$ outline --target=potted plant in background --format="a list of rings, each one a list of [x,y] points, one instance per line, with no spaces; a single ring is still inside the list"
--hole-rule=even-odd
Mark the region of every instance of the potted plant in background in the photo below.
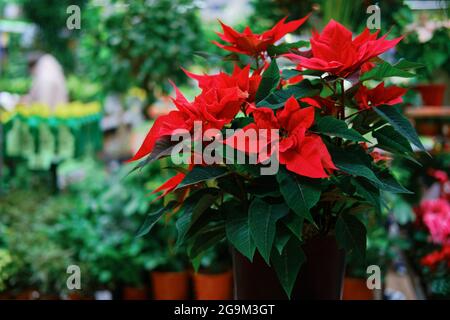
[[[10,252],[6,249],[0,247],[0,300],[6,300],[11,298],[8,286],[8,281],[13,275],[16,271],[16,267],[14,263],[14,259]]]
[[[421,95],[423,105],[428,106],[442,106],[444,102],[446,87],[446,83],[440,78],[440,71],[444,71],[448,75],[450,70],[448,66],[449,62],[448,52],[450,49],[450,45],[448,40],[450,31],[450,25],[447,20],[439,21],[432,20],[424,13],[419,16],[419,21],[411,24],[405,27],[406,36],[402,44],[399,45],[397,55],[406,59],[422,63],[426,67],[418,71],[419,79],[423,82],[414,87]]]
[[[67,250],[59,243],[51,241],[50,230],[58,215],[69,205],[64,197],[56,199],[49,198],[46,194],[38,190],[37,192],[23,191],[13,191],[2,199],[2,212],[0,224],[4,239],[5,245],[11,253],[17,267],[16,272],[9,276],[8,281],[12,296],[18,299],[59,299],[61,293],[65,286],[66,267],[70,264],[71,252]],[[36,203],[41,203],[37,207]]]
[[[190,282],[188,266],[188,260],[183,246],[176,246],[176,240],[177,238],[175,225],[173,221],[166,224],[161,224],[156,227],[155,233],[156,237],[151,237],[158,242],[158,248],[156,255],[159,261],[153,268],[150,273],[151,284],[152,286],[153,298],[157,300],[184,300],[189,298],[190,294]],[[141,229],[139,232],[140,235],[145,230]]]
[[[83,264],[85,279],[82,286],[85,295],[94,295],[96,291],[102,291],[111,298],[116,297],[135,300],[148,298],[146,274],[146,270],[153,269],[161,260],[158,254],[159,246],[157,242],[135,237],[135,233],[148,210],[154,210],[158,204],[154,204],[149,201],[148,193],[142,186],[146,175],[150,175],[159,169],[149,165],[140,176],[135,176],[131,179],[124,179],[129,169],[114,171],[108,176],[105,175],[106,168],[96,164],[86,169],[86,178],[77,183],[73,183],[68,187],[75,196],[78,204],[73,206],[74,209],[60,216],[54,235],[55,241],[63,243],[74,252],[74,264]]]
[[[159,220],[176,221],[179,244],[185,244],[190,258],[196,261],[211,247],[226,238],[233,248],[235,295],[236,299],[281,299],[285,298],[340,299],[346,252],[361,260],[366,256],[366,229],[360,218],[360,211],[381,211],[380,192],[400,193],[407,192],[396,180],[385,163],[376,161],[377,155],[373,153],[374,146],[387,151],[409,157],[413,155],[410,142],[420,149],[425,150],[413,128],[397,107],[406,89],[384,85],[383,78],[393,76],[415,76],[411,71],[418,65],[402,60],[392,65],[377,57],[396,45],[401,39],[388,40],[366,30],[357,36],[335,21],[331,20],[321,33],[314,33],[309,43],[275,43],[287,33],[296,30],[307,18],[288,22],[284,19],[263,34],[254,34],[248,27],[243,34],[223,24],[220,47],[246,57],[247,65],[238,60],[231,74],[223,72],[212,75],[186,74],[198,82],[201,92],[193,101],[188,101],[175,86],[176,96],[173,100],[178,109],[156,119],[141,147],[131,160],[141,160],[139,167],[167,156],[179,145],[170,138],[175,132],[194,133],[194,121],[211,130],[203,135],[195,134],[190,143],[195,146],[183,155],[189,160],[200,156],[197,147],[204,147],[201,160],[190,164],[156,190],[178,196],[145,219],[141,234],[149,231]],[[279,129],[279,136],[269,130],[240,147],[236,142],[251,128],[260,133],[262,129]],[[285,57],[294,63],[291,68],[280,70],[277,62]],[[306,76],[299,82],[289,85],[285,80],[300,75]],[[221,139],[222,129],[241,129]],[[269,166],[277,161],[280,169],[272,173]],[[204,154],[219,157],[217,161],[206,159]],[[230,158],[229,148],[238,149]],[[369,86],[369,80],[379,83],[375,87]],[[253,163],[248,160],[253,154],[257,160]],[[244,163],[236,161],[239,156],[244,156]],[[304,50],[309,44],[312,50]]]
[[[219,244],[210,249],[195,262],[199,264],[199,266],[195,268],[199,270],[193,274],[193,282],[195,297],[198,300],[230,300],[232,297],[233,287],[233,283],[230,252],[227,245],[223,243],[219,243]]]
[[[438,299],[447,298],[450,294],[450,279],[448,274],[449,270],[450,256],[450,203],[445,199],[439,198],[437,199],[428,199],[422,201],[420,207],[416,210],[417,216],[416,230],[414,233],[414,245],[413,258],[422,278],[427,292],[427,296],[433,299]]]
[[[392,211],[383,210],[382,214],[377,217],[366,217],[367,233],[367,243],[366,260],[364,264],[358,262],[351,259],[348,260],[346,275],[344,282],[343,295],[343,300],[378,300],[384,298],[385,279],[388,271],[394,259],[398,257],[399,250],[405,250],[410,248],[410,242],[399,235],[389,234],[389,226],[394,222],[393,218],[396,214],[396,210],[402,210],[399,205],[397,209],[395,204],[401,202],[400,197],[395,196],[390,199],[392,205]],[[369,289],[367,285],[368,272],[367,267],[372,265],[379,266],[381,273],[381,289]],[[404,223],[400,218],[400,221]]]

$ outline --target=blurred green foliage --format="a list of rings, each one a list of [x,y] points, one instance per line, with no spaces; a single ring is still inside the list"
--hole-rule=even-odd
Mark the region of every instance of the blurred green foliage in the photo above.
[[[82,18],[84,11],[84,6],[88,0],[22,0],[23,11],[26,18],[37,25],[39,29],[38,36],[36,40],[36,49],[50,53],[56,57],[58,61],[62,63],[66,71],[72,71],[75,67],[75,57],[74,52],[76,39],[80,36],[81,32],[77,29],[69,30],[65,24],[69,16],[66,9],[71,5],[76,5],[80,7]]]
[[[130,87],[136,86],[146,90],[148,102],[153,102],[158,93],[167,92],[170,87],[168,78],[177,83],[183,82],[187,79],[180,67],[187,67],[192,60],[194,51],[202,47],[203,38],[196,6],[192,0],[127,1],[111,0],[109,6],[95,7],[90,3],[84,11],[81,43],[79,53],[82,65],[86,72],[92,76],[94,80],[99,81],[107,92],[125,93]]]
[[[148,213],[153,211],[161,205],[149,192],[163,182],[166,177],[158,166],[148,166],[140,172],[129,175],[130,167],[111,170],[91,159],[72,162],[62,166],[61,174],[68,177],[69,182],[61,193],[56,196],[50,194],[43,188],[32,188],[10,189],[8,193],[0,198],[0,248],[2,257],[11,257],[7,267],[0,268],[0,280],[3,284],[3,289],[14,289],[18,291],[28,288],[38,289],[41,294],[54,295],[66,292],[67,267],[74,264],[80,266],[83,293],[88,294],[99,288],[116,289],[123,285],[140,286],[146,283],[145,272],[155,269],[174,270],[185,269],[188,260],[173,247],[176,236],[175,225],[169,222],[160,225],[158,236],[136,238],[136,233]]]
[[[254,9],[254,13],[250,19],[251,24],[257,26],[259,32],[272,27],[277,21],[286,16],[290,19],[297,19],[306,16],[309,12],[314,14],[309,20],[310,25],[319,30],[332,19],[337,21],[356,32],[362,31],[366,26],[367,19],[371,14],[366,12],[368,7],[376,4],[381,8],[380,13],[381,30],[385,32],[389,30],[395,34],[399,31],[398,26],[404,22],[404,16],[410,14],[411,11],[403,0],[365,0],[361,1],[343,0],[309,0],[305,1],[287,0],[252,0],[251,3]],[[320,17],[320,21],[316,20]]]
[[[435,31],[432,37],[429,41],[423,43],[419,41],[417,33],[415,32],[408,34],[402,42],[398,46],[397,56],[404,58],[407,60],[421,63],[426,67],[418,69],[417,72],[419,79],[428,81],[432,83],[436,76],[436,71],[441,70],[445,71],[448,74],[450,74],[450,30],[445,28],[440,28]]]

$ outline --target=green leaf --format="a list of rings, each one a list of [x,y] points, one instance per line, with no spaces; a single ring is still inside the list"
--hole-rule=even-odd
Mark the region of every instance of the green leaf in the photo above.
[[[284,106],[286,100],[293,96],[297,99],[309,96],[314,96],[320,94],[322,86],[321,84],[312,84],[310,80],[306,79],[299,83],[288,87],[282,90],[277,90],[273,92],[263,100],[257,103],[257,107],[267,107],[275,110],[280,108]]]
[[[176,206],[177,202],[176,201],[172,201],[165,207],[161,208],[155,212],[148,215],[145,220],[143,224],[138,231],[136,237],[141,237],[145,235],[150,231],[163,215],[166,212],[171,210]]]
[[[408,70],[421,68],[425,67],[425,65],[421,63],[414,62],[408,61],[404,59],[400,59],[394,66],[395,68],[403,70]]]
[[[187,234],[192,226],[209,207],[214,203],[217,198],[219,194],[219,190],[214,188],[206,188],[197,191],[184,201],[183,206],[179,214],[180,216],[176,222],[176,226],[178,233],[177,241],[176,242],[176,246],[181,245],[184,241]]]
[[[283,168],[281,168],[277,175],[277,179],[280,187],[280,190],[288,206],[301,218],[305,218],[314,224],[314,220],[310,213],[310,209],[316,205],[320,198],[321,192],[315,185],[306,183],[306,180],[296,176]]]
[[[220,226],[213,227],[208,228],[197,235],[192,243],[188,249],[188,254],[191,259],[194,259],[203,253],[207,250],[216,245],[220,242],[225,238],[225,229],[223,225],[218,225]]]
[[[344,150],[339,148],[329,148],[332,158],[333,162],[337,168],[351,175],[363,177],[369,180],[378,186],[383,186],[383,184],[380,180],[375,174],[370,167],[371,163],[367,158],[365,152],[361,148],[358,150],[352,149],[348,149]]]
[[[236,118],[232,121],[231,126],[232,129],[236,129],[243,128],[254,121],[253,120],[251,117],[239,117],[237,118]]]
[[[262,100],[266,97],[272,92],[276,89],[280,81],[280,72],[277,64],[276,59],[273,59],[269,66],[265,71],[263,75],[255,97],[255,101],[258,102]]]
[[[302,74],[300,70],[292,69],[286,69],[282,71],[281,77],[286,80],[288,80],[292,78]]]
[[[194,271],[195,272],[197,273],[199,271],[203,257],[202,255],[198,255],[198,256],[192,259],[191,258],[191,263],[193,267]]]
[[[269,46],[267,50],[268,53],[271,57],[291,52],[291,49],[297,49],[303,47],[308,47],[309,45],[309,41],[308,41],[301,40],[296,42],[290,43],[283,43],[277,46],[273,45]]]
[[[288,214],[287,216],[282,219],[282,221],[297,238],[298,240],[302,241],[304,218],[302,218],[297,215]]]
[[[275,237],[275,247],[276,249],[281,256],[282,253],[284,248],[292,236],[292,234],[286,226],[282,224],[280,224]]]
[[[300,243],[297,239],[293,238],[286,244],[281,254],[275,249],[271,259],[273,267],[275,271],[284,290],[289,298],[291,297],[292,290],[296,282],[301,267],[306,260],[306,257],[301,247]]]
[[[421,142],[415,130],[407,118],[404,117],[395,107],[389,106],[382,106],[380,107],[373,108],[380,116],[391,124],[395,130],[417,147],[421,150],[426,152],[425,148]]]
[[[240,208],[236,204],[234,207],[231,203],[227,211],[226,222],[226,234],[228,239],[233,246],[241,253],[251,261],[252,261],[256,248],[256,246],[251,236],[249,224],[249,217],[248,213]]]
[[[351,180],[351,184],[356,187],[356,192],[368,202],[374,205],[374,206],[378,212],[381,212],[380,197],[380,193],[379,189],[374,186],[363,179],[353,178]]]
[[[363,263],[365,259],[366,249],[366,229],[363,223],[359,219],[354,216],[349,214],[343,213],[338,218],[336,222],[336,238],[338,242],[340,248],[344,249],[347,253],[351,254],[355,257],[356,261]]]
[[[218,180],[217,186],[225,193],[227,193],[242,201],[246,199],[246,195],[241,189],[237,187],[237,179],[242,179],[239,177],[234,176],[236,175],[228,175],[226,176],[218,179]]]
[[[164,136],[159,139],[156,142],[151,153],[145,158],[138,163],[129,173],[130,174],[135,171],[139,169],[140,170],[147,165],[152,163],[159,159],[170,155],[172,151],[176,144],[177,143],[171,140],[170,136]]]
[[[386,62],[383,62],[361,76],[360,81],[372,80],[376,80],[381,81],[386,78],[391,77],[401,77],[408,78],[415,77],[415,73],[408,72],[397,67],[395,67]]]
[[[225,224],[225,218],[224,213],[216,209],[210,207],[203,211],[191,224],[185,236],[185,242],[189,242],[193,238],[203,229],[207,227],[208,225],[213,224]]]
[[[398,154],[411,154],[413,151],[407,139],[399,135],[395,129],[391,126],[385,126],[373,132],[373,137],[377,139],[378,143],[378,147],[387,151]]]
[[[383,185],[380,188],[385,191],[393,193],[395,193],[413,194],[413,192],[412,192],[401,185],[396,179],[389,171],[390,170],[384,170],[376,173]]]
[[[270,256],[273,244],[275,238],[276,226],[277,221],[283,217],[288,213],[288,208],[283,204],[269,204],[258,198],[255,198],[252,202],[249,209],[249,222],[250,232],[258,250],[268,265],[270,262]]]
[[[191,171],[187,173],[185,177],[181,182],[176,188],[175,190],[188,186],[209,180],[218,178],[226,175],[230,173],[225,167],[221,167],[205,166],[207,167],[199,166],[195,166]]]
[[[353,141],[363,141],[367,142],[367,140],[357,131],[348,127],[347,123],[332,116],[326,116],[318,120],[316,132],[333,137],[337,137]]]

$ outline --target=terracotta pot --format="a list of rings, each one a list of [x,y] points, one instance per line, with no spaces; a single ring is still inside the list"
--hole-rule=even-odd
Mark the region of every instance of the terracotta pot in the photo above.
[[[123,290],[122,294],[123,300],[147,300],[148,297],[147,294],[146,288],[142,287],[130,287],[128,286],[123,288]]]
[[[426,136],[436,136],[440,134],[440,126],[436,123],[434,121],[426,120],[418,120],[415,126],[417,131],[419,135]]]
[[[33,289],[28,289],[26,290],[25,290],[16,295],[16,300],[38,300],[40,297],[40,295],[38,291]]]
[[[151,273],[151,277],[153,288],[153,295],[154,299],[159,300],[184,300],[188,299],[189,295],[189,274],[187,271],[179,272],[159,272],[155,271]]]
[[[336,240],[334,236],[318,236],[307,241],[302,248],[308,260],[302,266],[295,285],[292,292],[291,299],[296,300],[302,299],[327,300],[341,300],[342,287],[345,269],[345,255],[344,251],[338,248]],[[274,270],[267,266],[262,257],[256,253],[252,263],[238,252],[233,250],[233,259],[235,298],[239,300],[281,300],[288,299],[280,284],[276,274]]]
[[[195,273],[193,276],[195,296],[197,300],[232,300],[232,270],[226,272],[218,274]]]
[[[422,85],[417,85],[415,88],[420,94],[422,98],[423,104],[427,106],[442,106],[444,102],[444,98],[445,94],[446,86],[445,84],[424,84]]]
[[[50,294],[44,294],[39,297],[39,300],[50,300],[48,301],[60,300],[60,297],[56,295]]]
[[[374,292],[367,287],[366,280],[359,278],[345,277],[344,282],[343,296],[343,300],[374,300]]]

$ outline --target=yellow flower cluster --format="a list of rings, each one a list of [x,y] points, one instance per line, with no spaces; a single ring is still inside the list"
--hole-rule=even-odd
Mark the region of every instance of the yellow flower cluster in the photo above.
[[[24,117],[32,117],[34,116],[42,118],[47,118],[54,117],[62,119],[77,118],[81,118],[90,116],[98,114],[101,112],[101,106],[99,102],[83,103],[75,101],[67,104],[57,106],[54,112],[52,112],[49,106],[43,104],[21,105],[17,106],[13,111],[1,113],[0,116],[0,120],[3,124],[7,122],[16,115],[20,115]]]

